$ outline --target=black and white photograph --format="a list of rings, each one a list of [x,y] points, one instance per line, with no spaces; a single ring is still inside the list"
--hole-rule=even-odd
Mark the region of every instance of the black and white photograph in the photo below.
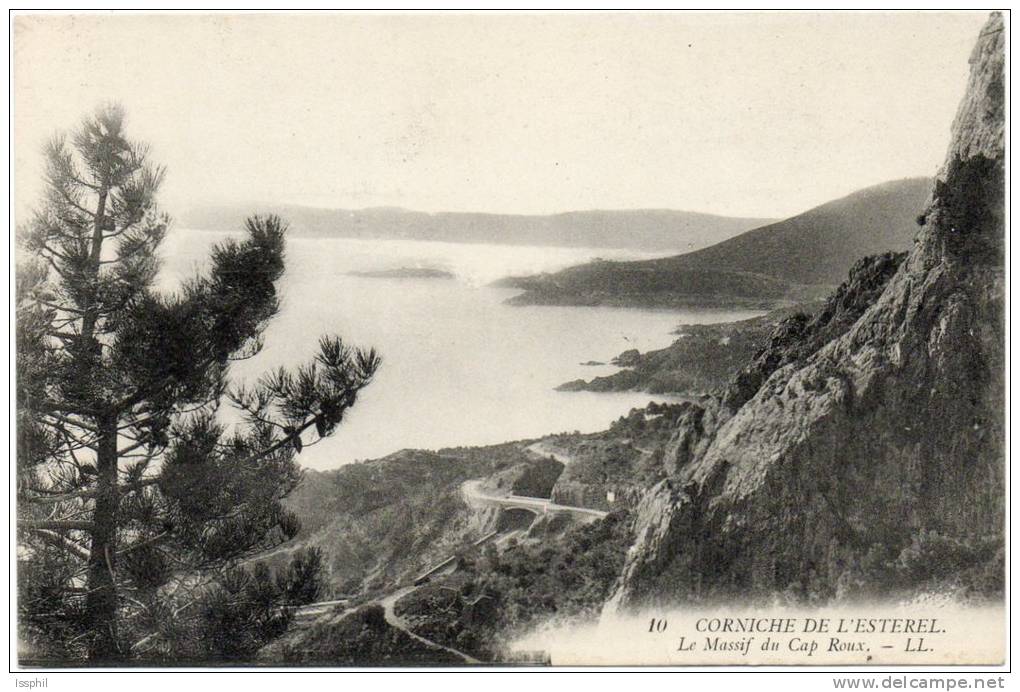
[[[69,687],[71,671],[520,671],[581,669],[921,671],[971,666],[983,687],[1009,664],[1008,279],[1009,10],[927,11],[10,11],[10,671],[17,687]]]

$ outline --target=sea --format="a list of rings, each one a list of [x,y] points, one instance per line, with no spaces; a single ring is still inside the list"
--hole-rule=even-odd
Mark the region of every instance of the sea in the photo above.
[[[595,432],[635,408],[672,397],[635,392],[601,393],[555,391],[559,383],[614,373],[611,358],[628,349],[644,351],[669,345],[679,325],[741,320],[761,313],[735,310],[658,310],[606,307],[515,306],[505,302],[519,291],[491,285],[503,277],[550,272],[598,258],[609,260],[644,259],[659,255],[623,249],[542,247],[396,240],[296,237],[287,239],[286,271],[279,286],[281,308],[264,333],[264,349],[254,357],[231,366],[232,382],[253,381],[273,367],[298,365],[314,357],[321,334],[338,334],[350,345],[375,348],[383,358],[382,367],[332,437],[305,448],[298,459],[305,468],[324,470],[410,448],[425,449],[492,444],[562,432]],[[172,229],[162,248],[161,286],[170,291],[186,278],[207,270],[210,247],[230,234],[196,229]],[[383,272],[404,269],[437,269],[452,275],[444,278],[367,277],[354,272]]]

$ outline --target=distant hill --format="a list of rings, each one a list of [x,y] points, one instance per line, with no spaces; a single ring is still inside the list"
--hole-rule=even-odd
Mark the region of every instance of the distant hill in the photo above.
[[[513,301],[520,304],[631,305],[663,307],[688,306],[749,306],[768,307],[821,298],[845,279],[850,268],[862,256],[908,249],[918,229],[916,219],[927,198],[931,182],[926,178],[911,178],[873,186],[815,208],[786,220],[766,225],[700,250],[667,258],[630,262],[600,261],[541,276],[513,278],[503,283],[526,291]]]
[[[234,230],[242,227],[243,219],[251,213],[277,213],[289,222],[293,233],[300,236],[375,239],[401,239],[456,242],[573,247],[590,247],[669,252],[687,252],[699,249],[767,223],[769,219],[740,218],[671,210],[600,210],[569,212],[550,215],[513,215],[457,212],[429,213],[386,207],[357,210],[325,209],[297,206],[254,205],[250,207],[209,207],[192,210],[181,217],[180,222],[184,227],[208,230]]]

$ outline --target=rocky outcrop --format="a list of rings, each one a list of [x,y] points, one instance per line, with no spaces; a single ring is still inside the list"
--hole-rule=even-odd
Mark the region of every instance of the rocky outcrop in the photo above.
[[[727,408],[684,417],[667,452],[674,457],[670,476],[649,491],[637,511],[636,537],[611,606],[632,606],[657,601],[696,600],[738,594],[745,598],[785,593],[803,597],[837,597],[866,571],[896,579],[924,579],[915,556],[928,545],[986,559],[988,541],[1001,546],[1004,512],[1004,157],[1003,22],[994,14],[982,31],[972,57],[968,89],[956,117],[946,162],[936,180],[913,247],[903,261],[860,267],[821,323],[794,325],[782,340],[784,348],[763,354]],[[908,562],[914,567],[891,574]]]
[[[906,253],[887,253],[863,258],[852,267],[848,278],[825,302],[822,308],[814,315],[804,312],[792,314],[779,323],[750,363],[743,367],[730,383],[723,398],[727,408],[735,411],[752,397],[773,372],[783,366],[804,361],[827,343],[846,332],[877,299],[905,257]]]
[[[571,381],[556,388],[562,391],[594,391],[598,392],[636,390],[657,394],[678,394],[690,397],[709,395],[726,386],[732,379],[762,348],[777,325],[792,317],[806,322],[825,305],[822,301],[814,301],[771,311],[758,317],[727,323],[681,325],[676,332],[678,338],[667,347],[642,353],[635,350],[626,351],[612,362],[623,370],[587,381],[582,379]]]

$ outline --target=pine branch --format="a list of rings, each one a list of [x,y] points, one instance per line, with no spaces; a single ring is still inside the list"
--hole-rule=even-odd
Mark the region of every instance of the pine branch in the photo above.
[[[174,383],[177,378],[174,374],[164,378],[155,384],[140,389],[118,401],[111,404],[109,408],[111,412],[117,413],[125,411],[142,402],[161,391],[166,387]],[[215,363],[216,357],[209,357],[198,366],[195,370],[203,370]]]
[[[49,254],[56,258],[66,262],[71,260],[66,254],[57,251],[52,248],[43,240],[39,240],[37,241],[40,252],[40,254],[44,252]]]
[[[94,417],[103,414],[100,410],[76,404],[48,399],[30,399],[26,401],[26,408],[40,413],[44,415],[51,415],[53,411],[60,411],[74,415]]]
[[[50,302],[33,295],[32,300],[39,304],[54,310],[75,314],[80,316],[84,314],[84,310],[82,310],[75,308]]]
[[[171,532],[165,531],[157,535],[134,543],[116,552],[117,557],[146,546],[157,543],[169,537]]]
[[[33,504],[53,504],[78,499],[94,498],[97,494],[96,489],[89,489],[72,492],[59,495],[49,495],[42,497],[24,497],[18,499]],[[161,480],[157,477],[152,477],[123,485],[118,488],[122,494],[128,494],[149,486],[157,484]]]
[[[317,416],[310,419],[294,429],[291,433],[276,442],[265,449],[237,462],[239,466],[243,466],[266,457],[288,445],[293,446],[295,438],[300,438],[301,433],[315,425],[318,417]]]
[[[47,263],[62,279],[67,280],[69,275],[69,273],[59,266],[52,257],[44,254],[39,254]]]
[[[18,526],[23,529],[32,530],[42,529],[46,530],[63,531],[83,530],[87,531],[92,529],[95,525],[90,521],[58,520],[28,520],[18,522]]]
[[[130,428],[139,426],[156,419],[166,417],[184,415],[199,411],[215,403],[218,397],[215,395],[210,395],[199,404],[187,409],[177,409],[175,405],[173,409],[165,413],[159,413],[143,417],[130,420],[117,427],[119,433]]]
[[[96,214],[83,206],[72,198],[71,196],[62,185],[55,185],[51,188],[56,190],[64,200],[69,205],[81,213],[87,216],[96,217]]]
[[[90,557],[90,552],[80,546],[64,536],[47,529],[28,527],[26,528],[48,544],[61,549],[75,557],[87,562]]]
[[[57,330],[50,330],[45,332],[46,335],[55,338],[59,339],[62,341],[71,341],[79,339],[80,335],[76,333],[64,332]]]
[[[79,185],[90,189],[95,192],[97,192],[101,189],[99,185],[93,184],[86,181],[75,175],[68,173],[66,173],[68,179],[75,183]]]
[[[68,452],[76,464],[80,467],[80,463],[75,452],[81,449],[86,449],[95,450],[95,444],[92,444],[96,439],[94,435],[87,441],[83,441],[72,436],[71,432],[62,426],[57,430],[63,437]]]
[[[111,233],[105,234],[104,237],[107,240],[114,239],[133,229],[137,228],[140,222],[141,221],[136,221],[123,225],[120,230],[116,230]]]
[[[94,426],[88,424],[78,420],[73,419],[61,414],[50,411],[42,414],[44,418],[39,420],[39,422],[54,428],[60,428],[64,425],[70,425],[87,431],[94,434],[98,434],[98,429]],[[48,421],[44,419],[50,417],[53,421]]]

